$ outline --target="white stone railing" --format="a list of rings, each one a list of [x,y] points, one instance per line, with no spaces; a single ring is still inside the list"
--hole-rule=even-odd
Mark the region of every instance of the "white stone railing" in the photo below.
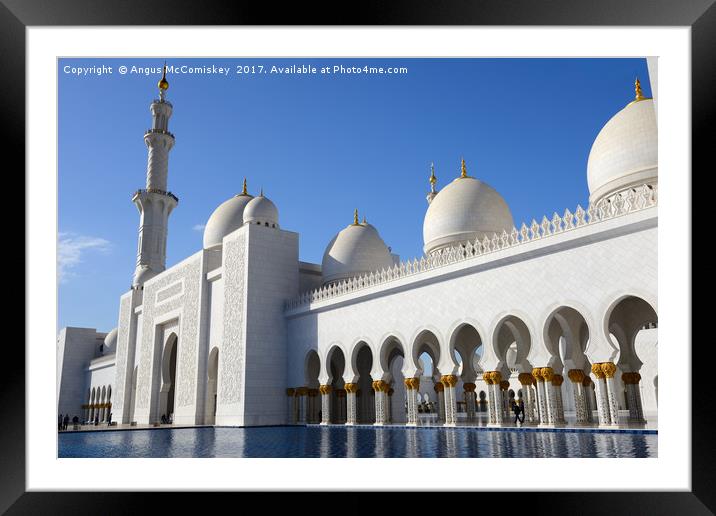
[[[500,234],[494,233],[491,238],[486,236],[471,242],[459,243],[432,253],[430,255],[401,262],[390,268],[384,269],[334,283],[302,294],[297,298],[287,301],[284,309],[293,310],[310,303],[322,301],[410,276],[501,250],[519,246],[526,243],[564,233],[585,226],[612,219],[657,205],[658,189],[656,185],[642,185],[598,202],[589,204],[585,211],[579,204],[573,213],[568,208],[561,217],[556,211],[550,220],[545,215],[540,223],[533,219],[529,227],[524,222],[519,230],[513,227],[511,232],[504,231]]]

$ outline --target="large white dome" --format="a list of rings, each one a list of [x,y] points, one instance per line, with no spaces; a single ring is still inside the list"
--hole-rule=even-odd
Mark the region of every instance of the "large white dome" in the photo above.
[[[324,253],[322,261],[322,269],[323,283],[325,284],[376,271],[393,266],[393,260],[390,251],[375,228],[369,224],[354,224],[348,226],[337,234],[328,245]]]
[[[652,184],[656,182],[658,175],[657,128],[656,115],[652,99],[642,99],[629,104],[610,119],[602,129],[594,141],[589,155],[587,169],[590,202],[596,202],[605,197],[631,187],[647,183]]]
[[[249,223],[265,225],[272,227],[278,227],[278,210],[273,202],[262,194],[254,198],[246,204],[243,215],[243,219],[244,223]]]
[[[425,216],[423,229],[424,251],[429,253],[456,242],[472,240],[504,231],[510,232],[514,226],[512,216],[507,204],[499,193],[489,185],[472,177],[467,176],[457,178],[437,193],[429,206]]]
[[[231,198],[223,203],[213,211],[209,219],[204,230],[203,239],[203,247],[207,249],[222,245],[223,238],[237,229],[242,226],[244,221],[243,216],[246,205],[254,198],[250,194],[242,193]]]

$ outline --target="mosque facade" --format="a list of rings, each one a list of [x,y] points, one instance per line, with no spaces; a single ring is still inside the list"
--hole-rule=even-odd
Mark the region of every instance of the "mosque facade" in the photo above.
[[[320,265],[299,261],[298,234],[280,226],[278,208],[265,194],[251,195],[244,180],[243,191],[218,206],[205,225],[202,249],[167,269],[165,265],[169,218],[180,199],[168,190],[169,155],[176,140],[168,128],[174,106],[166,98],[168,82],[161,78],[158,98],[151,103],[152,126],[143,137],[148,149],[146,185],[131,197],[140,214],[137,260],[131,289],[119,298],[118,327],[106,334],[87,328],[62,328],[57,343],[57,411],[91,421],[111,419],[120,424],[157,424],[168,418],[175,424],[233,426],[301,424],[464,424],[511,425],[513,399],[525,406],[525,425],[552,427],[568,424],[611,428],[643,425],[657,413],[657,228],[658,177],[656,100],[644,97],[637,79],[634,99],[608,121],[593,143],[586,168],[590,197],[587,206],[576,206],[517,225],[505,200],[495,189],[471,174],[463,160],[454,179],[440,189],[432,170],[423,229],[424,256],[406,261],[391,253],[376,227],[357,216],[328,243]]]

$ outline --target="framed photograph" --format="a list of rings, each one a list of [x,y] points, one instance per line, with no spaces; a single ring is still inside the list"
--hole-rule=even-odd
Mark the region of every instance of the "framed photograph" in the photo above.
[[[715,8],[707,2],[661,7],[579,4],[524,6],[517,14],[500,3],[442,11],[422,3],[387,13],[370,4],[352,27],[293,13],[251,13],[217,7],[197,13],[183,6],[107,6],[100,12],[69,1],[51,5],[5,1],[2,20],[5,115],[18,129],[10,133],[6,150],[19,156],[26,168],[26,347],[9,372],[3,398],[13,423],[3,428],[3,510],[67,512],[80,505],[110,512],[134,495],[111,491],[527,491],[559,511],[578,503],[588,515],[606,504],[618,512],[709,514],[715,503],[707,482],[714,471],[706,424],[691,416],[709,404],[704,376],[692,374],[691,363],[707,360],[691,343],[691,168],[703,150],[713,112]]]

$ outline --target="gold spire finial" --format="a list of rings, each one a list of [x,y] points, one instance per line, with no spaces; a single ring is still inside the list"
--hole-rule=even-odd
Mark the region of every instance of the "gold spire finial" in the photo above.
[[[264,197],[264,194],[263,187],[260,188],[260,192],[259,196],[261,197]]]
[[[644,100],[645,98],[642,93],[641,85],[639,80],[638,77],[635,80],[635,100],[637,101]]]
[[[247,181],[245,177],[243,180],[243,186],[242,190],[241,195],[248,195],[247,188]]]
[[[169,88],[169,84],[166,78],[166,73],[167,71],[166,60],[163,67],[163,75],[161,79],[158,83],[158,87],[161,91],[165,91]]]
[[[429,180],[431,187],[431,192],[435,194],[435,187],[437,180],[437,179],[434,172],[434,163],[431,163],[431,174]]]
[[[467,178],[466,166],[464,158],[462,158],[461,163],[461,178]]]
[[[355,209],[354,212],[354,218],[353,225],[359,225],[358,210],[359,209]]]
[[[366,218],[364,214],[362,224],[365,225],[367,224]]]

